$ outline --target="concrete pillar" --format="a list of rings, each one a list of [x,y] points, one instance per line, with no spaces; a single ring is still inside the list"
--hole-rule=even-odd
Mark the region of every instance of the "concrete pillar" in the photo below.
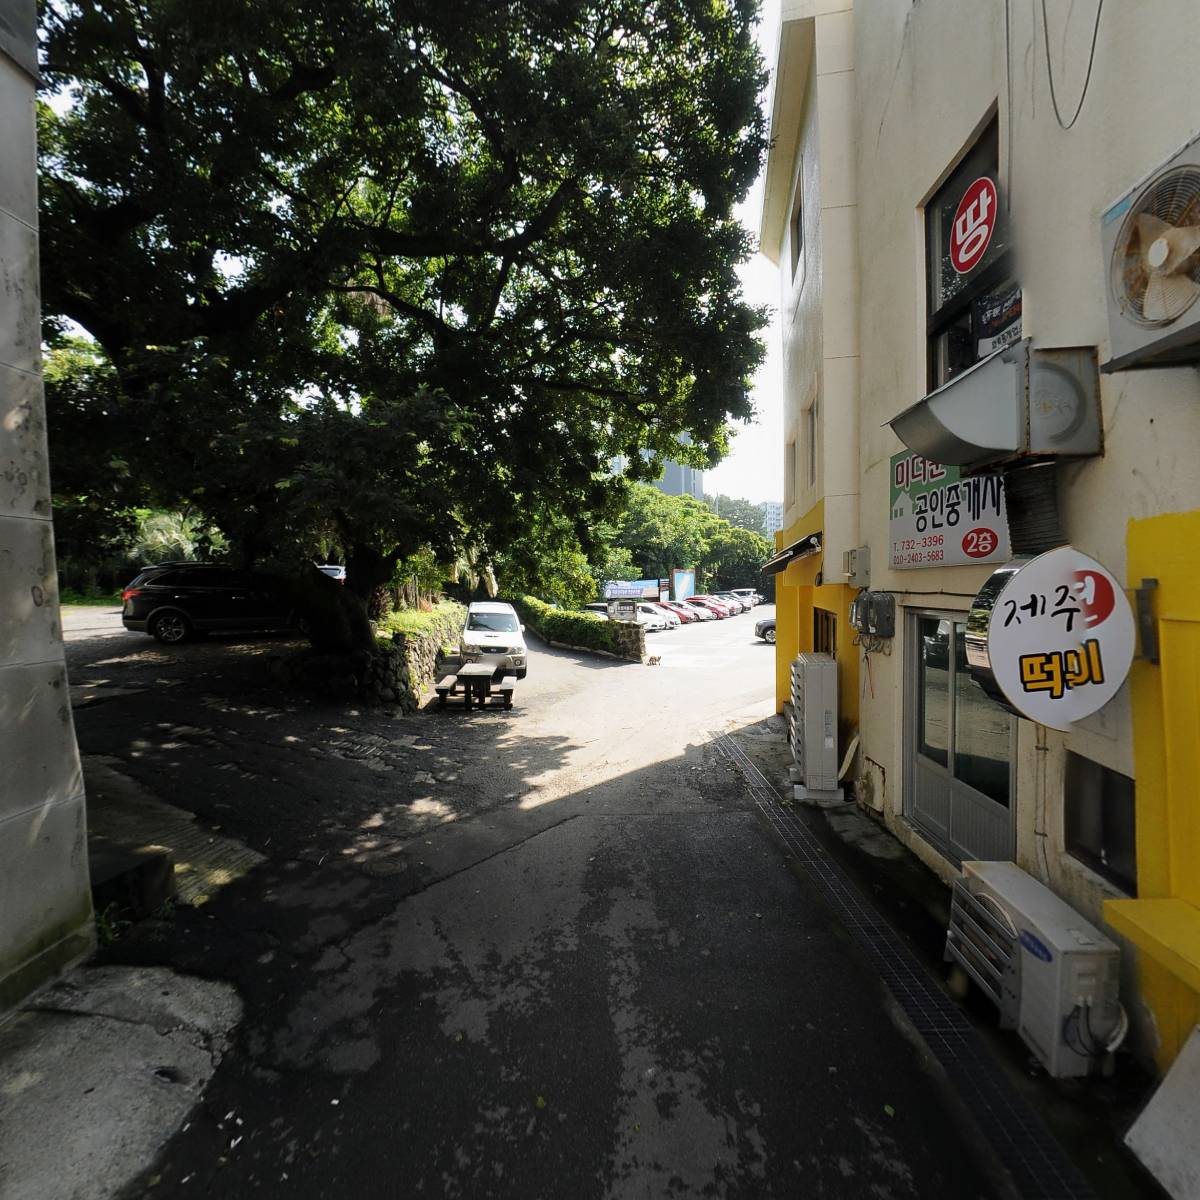
[[[36,65],[35,0],[0,0],[0,269],[0,1014],[91,948],[94,937],[88,874],[84,793],[66,677],[54,556],[41,372],[34,89]]]

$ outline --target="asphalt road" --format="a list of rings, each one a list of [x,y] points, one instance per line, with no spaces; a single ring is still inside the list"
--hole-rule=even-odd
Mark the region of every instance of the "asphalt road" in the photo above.
[[[772,649],[753,637],[754,614],[649,636],[655,668],[536,648],[512,712],[428,709],[407,718],[278,694],[268,659],[296,648],[283,640],[216,639],[171,650],[121,630],[112,612],[67,613],[68,658],[82,752],[265,855],[268,860],[197,907],[137,926],[106,952],[111,961],[162,963],[236,984],[247,1006],[236,1049],[223,1060],[194,1115],[127,1195],[358,1197],[972,1197],[998,1194],[957,1133],[955,1101],[838,925],[760,822],[740,775],[709,743],[716,729],[753,740],[772,711]]]

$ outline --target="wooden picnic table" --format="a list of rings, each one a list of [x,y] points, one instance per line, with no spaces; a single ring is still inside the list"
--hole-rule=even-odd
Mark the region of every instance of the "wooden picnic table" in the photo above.
[[[445,675],[436,686],[440,705],[444,706],[448,695],[454,695],[460,685],[463,689],[464,707],[469,710],[474,699],[482,708],[486,703],[491,691],[493,677],[495,673],[495,666],[480,662],[463,664],[452,674]],[[504,678],[495,687],[503,694],[505,708],[512,708],[512,695],[515,685],[511,679]]]

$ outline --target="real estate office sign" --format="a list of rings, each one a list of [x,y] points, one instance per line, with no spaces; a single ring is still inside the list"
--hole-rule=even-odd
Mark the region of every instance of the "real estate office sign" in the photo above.
[[[976,475],[963,480],[957,467],[934,463],[908,450],[892,456],[890,488],[890,560],[892,568],[903,569],[1002,562],[1010,557],[1008,528],[1004,510],[1003,481],[998,474]]]

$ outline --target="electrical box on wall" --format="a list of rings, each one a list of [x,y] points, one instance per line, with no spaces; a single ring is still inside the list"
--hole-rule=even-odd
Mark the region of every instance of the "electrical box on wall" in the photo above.
[[[858,594],[851,602],[849,610],[849,622],[852,628],[861,633],[866,631],[867,621],[868,593],[864,591]]]
[[[893,594],[886,592],[869,592],[868,613],[868,632],[874,636],[884,638],[893,638],[895,631],[895,600]]]
[[[851,604],[849,616],[850,623],[858,632],[881,638],[893,638],[895,634],[895,596],[891,593],[865,590],[859,594]]]
[[[848,586],[860,588],[868,588],[870,581],[870,551],[868,546],[862,546],[843,552],[843,572]]]

